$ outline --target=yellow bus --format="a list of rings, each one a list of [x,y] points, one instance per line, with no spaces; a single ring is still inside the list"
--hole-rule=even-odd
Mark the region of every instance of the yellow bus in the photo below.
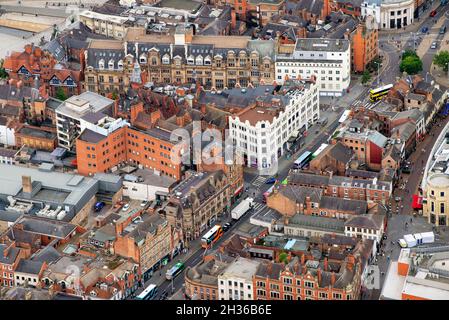
[[[370,90],[370,101],[373,102],[374,102],[381,99],[382,97],[386,95],[393,86],[393,84],[389,84],[375,89]]]

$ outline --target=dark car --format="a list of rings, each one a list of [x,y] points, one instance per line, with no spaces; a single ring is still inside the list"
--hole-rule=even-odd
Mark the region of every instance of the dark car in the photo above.
[[[223,225],[222,230],[223,228],[223,230],[225,233],[228,229],[229,231],[230,225],[228,222],[227,224]]]
[[[432,17],[436,16],[437,12],[438,11],[434,10],[432,11],[431,11],[429,16]]]
[[[402,172],[405,173],[411,173],[412,169],[412,167],[407,165],[403,167]]]
[[[428,27],[427,26],[423,26],[421,30],[422,33],[427,33],[428,31]]]
[[[271,177],[267,179],[266,179],[265,183],[268,184],[274,184],[276,182],[276,178],[272,177]]]
[[[94,207],[94,211],[97,212],[101,211],[104,207],[105,206],[105,202],[97,202]]]

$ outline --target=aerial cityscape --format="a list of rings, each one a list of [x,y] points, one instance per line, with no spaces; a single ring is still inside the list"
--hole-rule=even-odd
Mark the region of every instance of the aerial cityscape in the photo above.
[[[281,300],[449,300],[449,30],[449,0],[0,0],[0,300],[183,300],[179,314],[203,313],[206,318],[213,310],[188,310],[192,300],[276,301]],[[268,306],[255,312],[270,314]]]

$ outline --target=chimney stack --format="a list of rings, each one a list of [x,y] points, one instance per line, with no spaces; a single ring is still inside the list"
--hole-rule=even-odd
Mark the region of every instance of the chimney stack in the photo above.
[[[31,176],[22,176],[22,184],[23,192],[26,193],[31,193],[32,191],[32,185]]]
[[[322,277],[322,273],[321,268],[318,268],[317,272],[318,282],[319,287],[321,284]]]
[[[327,271],[328,271],[328,260],[327,256],[324,260],[324,270]]]
[[[336,277],[334,272],[332,272],[331,277],[331,284],[333,287],[336,281]]]

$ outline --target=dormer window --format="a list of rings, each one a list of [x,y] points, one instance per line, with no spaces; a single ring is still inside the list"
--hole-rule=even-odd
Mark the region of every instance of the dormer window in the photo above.
[[[118,68],[119,70],[123,69],[123,62],[121,59],[118,63]]]
[[[170,59],[168,55],[164,55],[162,59],[162,63],[165,64],[170,64]]]
[[[108,64],[109,70],[113,70],[114,68],[114,61],[111,59]]]
[[[104,59],[101,59],[99,62],[99,69],[102,70],[104,69]]]
[[[187,60],[187,62],[189,65],[193,65],[194,63],[194,57],[193,56],[189,56]]]
[[[145,55],[142,54],[139,59],[140,63],[142,64],[146,64],[147,60],[145,56]]]
[[[204,65],[211,65],[211,59],[208,55],[204,60]]]
[[[202,56],[198,56],[196,59],[196,65],[203,65],[203,60]]]

